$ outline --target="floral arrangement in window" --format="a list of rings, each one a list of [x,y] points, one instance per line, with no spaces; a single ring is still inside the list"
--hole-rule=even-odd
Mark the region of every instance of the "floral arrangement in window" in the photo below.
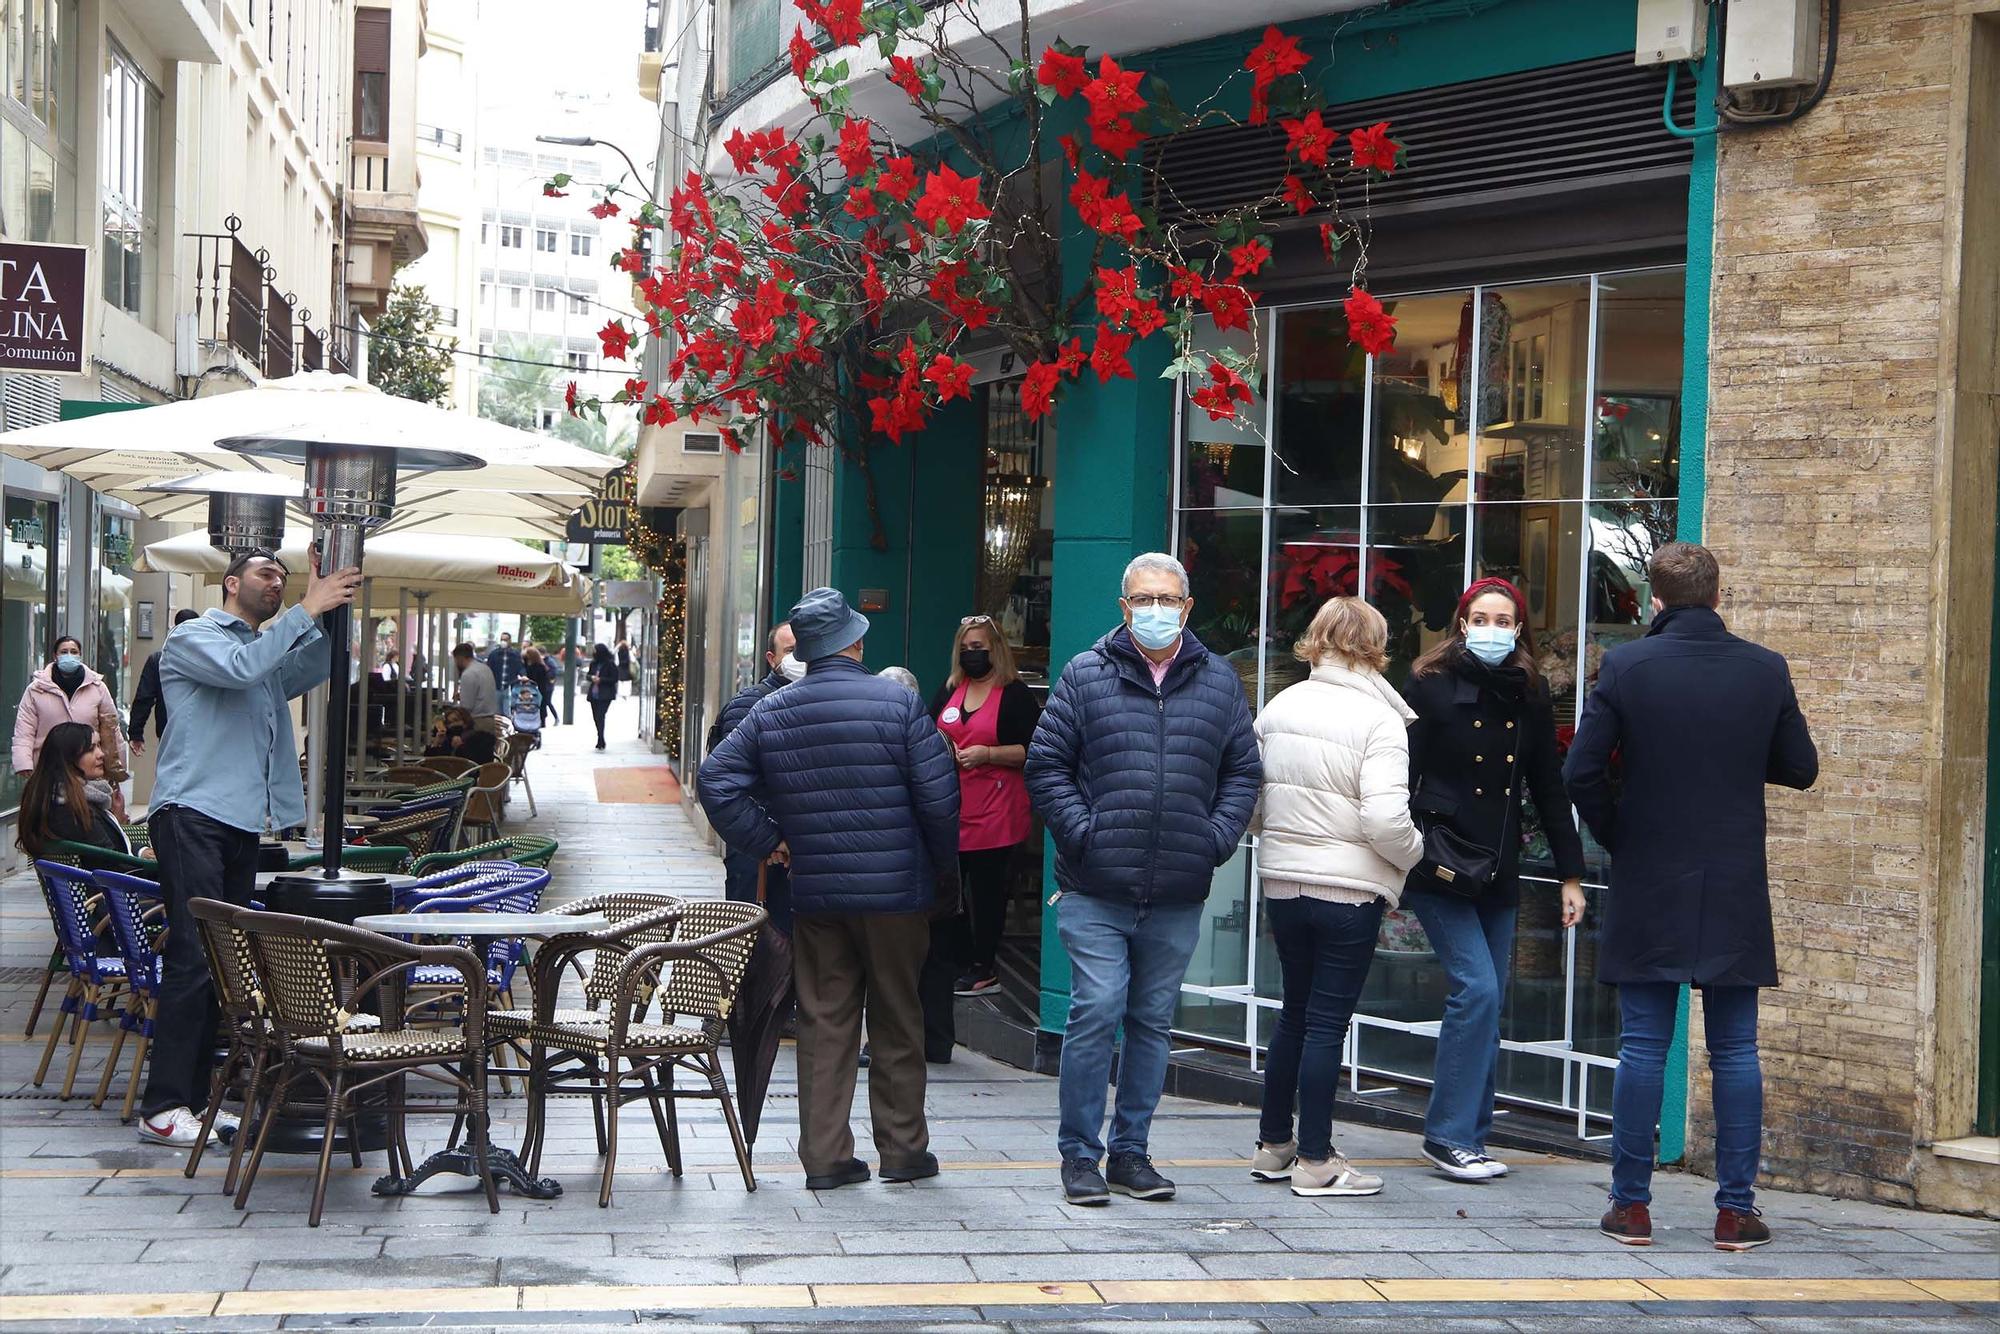
[[[1576,631],[1570,629],[1559,636],[1543,650],[1536,663],[1553,696],[1561,697],[1574,693],[1577,685],[1577,657],[1578,637]],[[1593,640],[1585,648],[1585,680],[1594,682],[1600,670],[1604,651],[1602,646]]]

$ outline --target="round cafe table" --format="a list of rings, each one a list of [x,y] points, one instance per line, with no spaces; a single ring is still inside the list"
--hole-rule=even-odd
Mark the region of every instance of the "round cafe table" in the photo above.
[[[446,937],[518,937],[541,939],[608,930],[612,923],[600,914],[476,912],[424,912],[377,914],[355,918],[355,926],[387,935]],[[376,1180],[371,1191],[380,1196],[408,1196],[433,1175],[448,1173],[471,1178],[479,1175],[469,1144],[432,1154],[406,1178],[392,1174]],[[496,1183],[506,1183],[519,1197],[553,1199],[564,1193],[561,1184],[553,1178],[532,1178],[515,1152],[495,1144],[487,1134],[487,1166]]]

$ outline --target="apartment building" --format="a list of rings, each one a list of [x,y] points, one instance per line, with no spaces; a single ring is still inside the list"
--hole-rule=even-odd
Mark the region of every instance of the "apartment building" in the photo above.
[[[454,358],[450,403],[460,411],[476,412],[479,321],[477,290],[480,254],[475,226],[479,215],[478,174],[481,142],[479,36],[482,6],[480,0],[431,0],[426,49],[418,64],[416,146],[420,183],[418,210],[427,240],[426,254],[397,275],[397,281],[422,288],[439,315],[434,336],[440,341],[455,339],[463,354]]]

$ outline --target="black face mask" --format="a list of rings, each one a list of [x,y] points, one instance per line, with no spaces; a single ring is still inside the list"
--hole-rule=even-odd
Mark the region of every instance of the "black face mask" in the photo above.
[[[983,649],[966,649],[961,651],[958,657],[958,665],[965,676],[976,680],[985,678],[992,670],[992,659],[990,651]]]

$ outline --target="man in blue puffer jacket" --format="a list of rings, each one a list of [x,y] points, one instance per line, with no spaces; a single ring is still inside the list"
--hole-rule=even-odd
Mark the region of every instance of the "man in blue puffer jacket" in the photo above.
[[[1105,1205],[1111,1188],[1138,1199],[1169,1199],[1176,1188],[1149,1163],[1147,1134],[1165,1079],[1171,1020],[1215,869],[1235,852],[1260,794],[1262,769],[1241,679],[1185,629],[1192,604],[1185,569],[1170,555],[1151,553],[1134,558],[1123,575],[1123,624],[1065,666],[1034,736],[1025,767],[1031,797],[1057,847],[1057,927],[1072,968],[1071,1002],[1061,1059],[1059,1147],[1065,1198],[1073,1204]],[[1124,1051],[1104,1173],[1102,1129],[1115,1034],[1123,1023]]]
[[[870,1167],[855,1157],[850,1121],[864,1008],[871,1047],[870,1110],[883,1180],[908,1181],[936,1175],[924,1111],[926,1072],[918,978],[929,947],[932,911],[956,902],[959,786],[952,754],[918,697],[901,685],[870,673],[859,660],[868,622],[833,588],[808,592],[788,617],[806,676],[762,699],[700,767],[698,792],[710,820],[729,847],[790,865],[801,1119],[800,1155],[810,1189],[829,1189],[869,1179]]]

